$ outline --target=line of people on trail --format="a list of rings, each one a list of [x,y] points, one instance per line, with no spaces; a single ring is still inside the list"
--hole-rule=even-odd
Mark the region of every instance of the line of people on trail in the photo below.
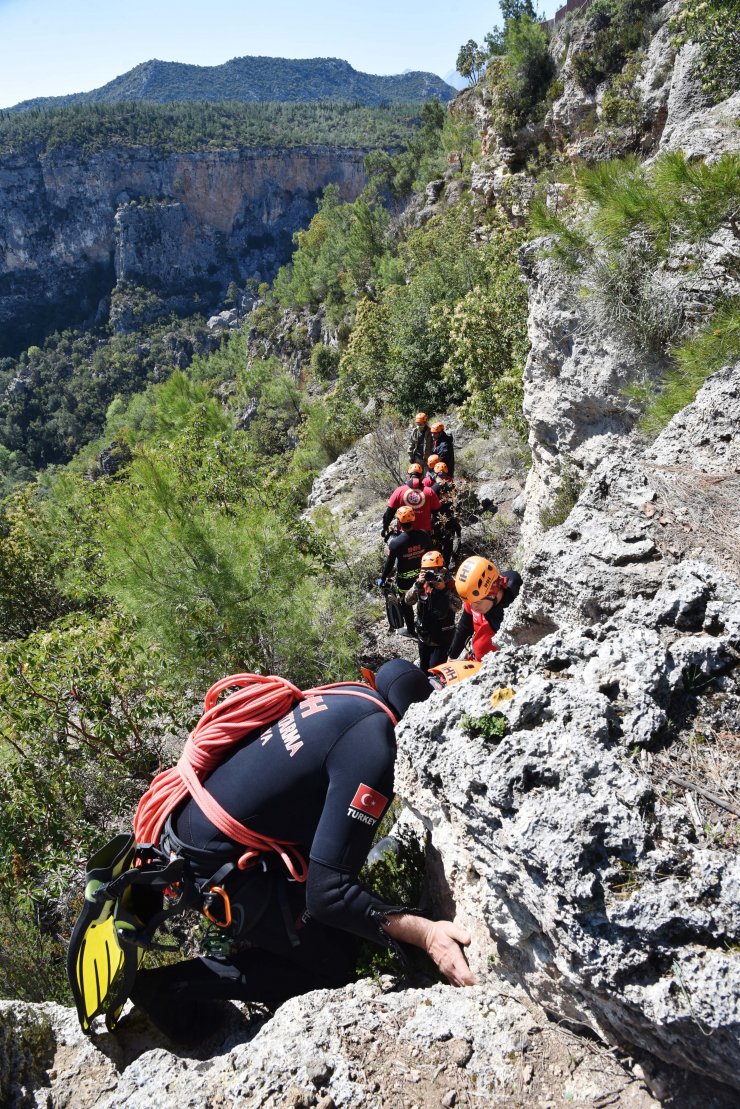
[[[132,833],[119,833],[88,860],[82,911],[70,939],[66,966],[82,1029],[91,1033],[96,1018],[104,1015],[108,1031],[116,1029],[128,996],[170,1040],[193,1046],[224,1025],[224,1001],[235,1000],[272,1007],[309,990],[339,987],[354,980],[359,941],[365,939],[403,954],[404,944],[421,948],[451,984],[464,987],[475,982],[464,952],[472,937],[457,921],[427,919],[414,906],[389,904],[358,879],[380,822],[391,802],[397,746],[396,726],[412,704],[424,702],[444,684],[427,670],[467,649],[477,661],[496,647],[492,638],[521,583],[518,575],[477,554],[464,560],[453,578],[443,542],[433,543],[445,501],[443,486],[454,474],[452,441],[439,423],[426,430],[426,417],[416,420],[409,479],[382,521],[386,536],[395,516],[398,530],[392,535],[380,585],[394,572],[403,592],[405,631],[419,640],[420,667],[397,657],[361,679],[301,691],[283,678],[244,673],[222,678],[206,694],[204,715],[189,737],[177,765],[158,774],[138,805]],[[154,934],[167,918],[189,909],[200,913],[221,933],[229,954],[198,957],[153,968],[141,968],[142,953],[159,947]],[[430,443],[439,457],[425,476],[430,461]],[[402,500],[415,493],[416,504]]]
[[[420,666],[425,672],[467,651],[467,657],[479,660],[495,649],[494,635],[500,627],[505,609],[513,602],[521,586],[521,576],[511,569],[500,572],[493,562],[480,555],[471,556],[460,565],[453,579],[451,568],[455,539],[461,539],[461,525],[455,509],[454,462],[454,441],[441,422],[429,425],[426,413],[419,412],[411,435],[407,481],[391,492],[382,521],[381,536],[388,541],[388,552],[377,585],[385,591],[394,579],[403,623],[398,634],[417,639]],[[456,613],[462,608],[460,618],[456,625]]]

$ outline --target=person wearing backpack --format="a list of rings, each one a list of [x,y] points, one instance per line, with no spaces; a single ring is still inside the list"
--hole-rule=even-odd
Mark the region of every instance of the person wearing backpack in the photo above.
[[[455,631],[455,613],[462,605],[455,591],[453,576],[447,571],[441,552],[432,549],[422,556],[420,574],[405,596],[405,603],[416,606],[416,628],[419,652],[419,667],[426,671],[447,661],[449,648]]]
[[[421,947],[454,986],[474,984],[462,948],[471,942],[469,932],[453,921],[430,921],[407,906],[389,906],[357,880],[379,823],[392,798],[396,749],[395,726],[412,704],[426,700],[433,690],[427,675],[405,659],[393,659],[380,667],[371,684],[348,682],[301,692],[283,682],[302,699],[268,725],[260,724],[230,742],[214,769],[197,774],[197,757],[188,770],[182,757],[177,768],[187,787],[182,800],[157,801],[157,781],[166,793],[173,771],[162,772],[140,803],[135,823],[136,840],[158,841],[163,858],[185,858],[190,874],[210,874],[211,918],[231,921],[226,932],[238,948],[227,957],[199,958],[139,972],[131,995],[134,1003],[173,1041],[192,1045],[208,1036],[223,1013],[215,1003],[232,999],[275,1007],[289,998],[311,990],[341,987],[354,979],[358,943],[362,938],[397,950],[400,942]],[[262,683],[283,681],[240,674],[219,684],[250,678]],[[208,711],[198,727],[211,728],[218,706]],[[228,714],[223,727],[233,727]]]
[[[430,431],[432,439],[432,451],[438,455],[440,461],[445,462],[448,468],[449,478],[454,478],[455,462],[454,447],[453,438],[451,434],[445,431],[445,425],[441,422],[436,422],[430,426]]]
[[[404,597],[420,570],[423,553],[431,546],[431,537],[428,531],[418,529],[414,510],[406,505],[398,509],[396,515],[399,531],[388,542],[388,555],[377,583],[381,590],[395,569],[397,586],[400,592],[401,606],[406,627],[399,630],[399,634],[411,638],[416,638],[413,605],[406,603]]]

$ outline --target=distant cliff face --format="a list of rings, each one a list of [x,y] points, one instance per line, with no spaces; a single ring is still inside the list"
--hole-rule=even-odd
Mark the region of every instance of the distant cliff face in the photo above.
[[[83,161],[79,148],[65,147],[41,155],[38,151],[6,156],[0,161],[0,354],[14,352],[37,340],[53,326],[71,326],[94,317],[100,302],[121,281],[149,287],[171,308],[186,308],[196,295],[205,308],[216,302],[232,279],[241,285],[249,277],[269,280],[292,253],[292,233],[309,222],[322,188],[335,183],[343,200],[352,201],[365,185],[364,150],[331,147],[261,148],[165,155],[140,147],[105,149]]]

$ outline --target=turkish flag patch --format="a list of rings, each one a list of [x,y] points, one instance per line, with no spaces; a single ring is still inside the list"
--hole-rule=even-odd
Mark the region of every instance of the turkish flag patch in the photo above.
[[[361,783],[357,790],[351,803],[351,807],[363,811],[376,818],[379,818],[388,802],[388,798],[377,791]]]

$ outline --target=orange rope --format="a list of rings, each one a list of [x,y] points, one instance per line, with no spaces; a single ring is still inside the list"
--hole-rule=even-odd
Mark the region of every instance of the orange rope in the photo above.
[[[244,869],[262,854],[272,851],[279,854],[291,876],[298,882],[306,882],[307,864],[294,843],[262,835],[247,828],[227,813],[201,783],[223,760],[230,748],[247,734],[274,723],[307,697],[344,693],[366,699],[385,711],[395,726],[397,719],[388,707],[370,692],[346,688],[365,684],[360,682],[347,682],[317,687],[304,692],[285,679],[275,676],[239,674],[223,678],[208,690],[204,703],[204,714],[189,737],[177,765],[157,775],[140,801],[134,820],[134,832],[138,843],[158,843],[166,818],[190,795],[211,822],[224,834],[247,848],[238,861],[239,868]],[[226,690],[235,686],[240,688],[218,704],[218,697]]]

